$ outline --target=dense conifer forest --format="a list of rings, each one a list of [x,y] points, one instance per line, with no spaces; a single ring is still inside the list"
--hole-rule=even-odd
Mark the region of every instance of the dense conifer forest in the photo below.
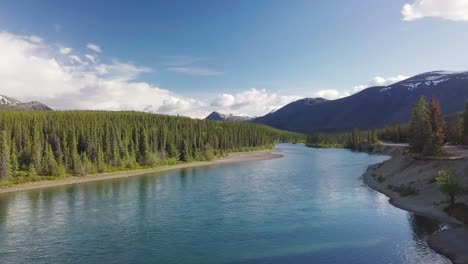
[[[270,148],[277,142],[296,142],[304,139],[300,134],[285,132],[262,125],[242,123],[210,121],[137,112],[64,111],[58,112],[0,111],[0,180],[15,182],[19,182],[71,175],[81,176],[94,173],[152,167],[196,160],[210,160],[216,157],[225,155],[230,152],[245,151]]]
[[[307,136],[306,145],[313,147],[340,147],[353,149],[357,149],[383,141],[395,143],[409,143],[411,150],[415,153],[426,155],[439,155],[441,148],[444,144],[461,145],[468,145],[468,102],[467,102],[464,113],[456,114],[444,117],[442,116],[439,102],[435,98],[431,98],[427,104],[425,97],[421,97],[414,105],[410,122],[406,124],[398,124],[387,126],[378,130],[360,131],[355,128],[352,132],[342,133],[315,133]]]

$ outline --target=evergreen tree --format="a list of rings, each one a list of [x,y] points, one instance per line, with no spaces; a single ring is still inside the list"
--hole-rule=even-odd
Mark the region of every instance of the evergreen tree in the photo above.
[[[52,149],[50,144],[46,144],[46,147],[44,148],[43,159],[42,157],[41,175],[50,176],[54,175],[53,174],[53,171],[57,164],[54,157]]]
[[[413,152],[418,153],[425,155],[431,155],[434,148],[433,147],[432,131],[431,124],[427,112],[426,105],[426,101],[422,95],[413,108],[412,115],[410,123],[410,139],[409,143],[411,148]]]
[[[27,173],[28,177],[33,177],[37,176],[37,173],[33,164],[30,164],[28,168],[28,172]]]
[[[143,166],[147,165],[149,152],[148,138],[147,134],[143,128],[141,128],[139,132],[139,141],[138,160],[139,164]]]
[[[180,161],[187,162],[191,160],[190,152],[189,151],[189,147],[186,140],[184,138],[181,143],[179,153],[180,153],[179,158]]]
[[[433,97],[430,100],[430,101],[428,109],[428,113],[431,125],[433,139],[433,143],[436,151],[438,151],[439,148],[445,144],[445,124],[442,116],[439,102]]]
[[[130,169],[151,166],[161,162],[179,160],[185,161],[210,159],[217,155],[237,151],[243,151],[269,147],[278,142],[297,142],[303,139],[303,135],[278,130],[261,125],[242,123],[220,122],[133,112],[60,111],[48,112],[0,111],[0,120],[1,128],[7,136],[1,135],[0,156],[0,179],[6,179],[14,171],[19,170],[33,177],[37,175],[60,176],[65,174],[82,175],[89,173],[128,168]]]
[[[17,150],[16,145],[13,141],[11,144],[10,160],[10,164],[11,176],[15,176],[19,169],[19,163],[17,154]]]
[[[10,160],[10,151],[8,141],[8,136],[6,131],[0,131],[0,179],[3,180],[7,179],[10,175],[11,171]]]

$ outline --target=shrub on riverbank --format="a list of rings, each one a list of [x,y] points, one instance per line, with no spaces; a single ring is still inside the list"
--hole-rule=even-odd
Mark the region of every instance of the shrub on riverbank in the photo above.
[[[436,178],[436,182],[439,189],[439,190],[449,198],[450,206],[454,206],[455,205],[456,197],[464,192],[464,189],[461,183],[458,178],[458,175],[454,172],[450,170],[444,170],[439,172],[438,176]]]

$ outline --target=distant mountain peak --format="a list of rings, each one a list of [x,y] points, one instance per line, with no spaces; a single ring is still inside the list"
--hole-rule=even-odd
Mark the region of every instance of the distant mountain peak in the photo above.
[[[51,108],[44,104],[40,102],[36,101],[29,102],[27,103],[23,103],[16,99],[7,96],[1,95],[0,96],[0,110],[52,110]]]
[[[2,95],[0,95],[0,106],[4,106],[8,105],[9,106],[13,106],[21,103],[21,102],[13,98]]]
[[[251,119],[253,118],[251,117],[246,115],[242,115],[224,114],[220,113],[216,111],[213,112],[204,119],[209,120],[222,121],[241,122],[247,121]]]
[[[323,99],[307,98],[293,102],[274,112],[261,117],[255,118],[252,122],[264,124],[281,129],[307,133],[311,132],[346,131],[356,128],[364,129],[379,128],[393,124],[408,122],[412,107],[421,95],[427,98],[434,97],[439,100],[443,114],[448,115],[463,111],[465,102],[468,98],[468,71],[442,71],[438,70],[419,74],[391,85],[370,87],[350,96],[328,101]]]
[[[413,91],[419,87],[425,87],[436,86],[444,82],[457,79],[461,80],[468,79],[468,71],[432,71],[430,72],[422,73],[401,81],[394,84],[383,87],[380,91],[382,92],[387,91],[393,88],[397,88],[403,86],[409,91]]]

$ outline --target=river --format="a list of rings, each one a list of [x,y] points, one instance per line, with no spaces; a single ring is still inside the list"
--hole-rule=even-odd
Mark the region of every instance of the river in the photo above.
[[[192,168],[140,176],[41,189],[12,193],[0,194],[0,263],[185,263],[436,263],[451,263],[446,259],[429,249],[424,241],[425,237],[443,226],[432,220],[414,215],[390,205],[384,195],[372,190],[363,184],[361,176],[369,165],[384,161],[388,157],[355,152],[339,149],[311,149],[302,145],[280,144],[275,149],[284,156],[277,159]]]

